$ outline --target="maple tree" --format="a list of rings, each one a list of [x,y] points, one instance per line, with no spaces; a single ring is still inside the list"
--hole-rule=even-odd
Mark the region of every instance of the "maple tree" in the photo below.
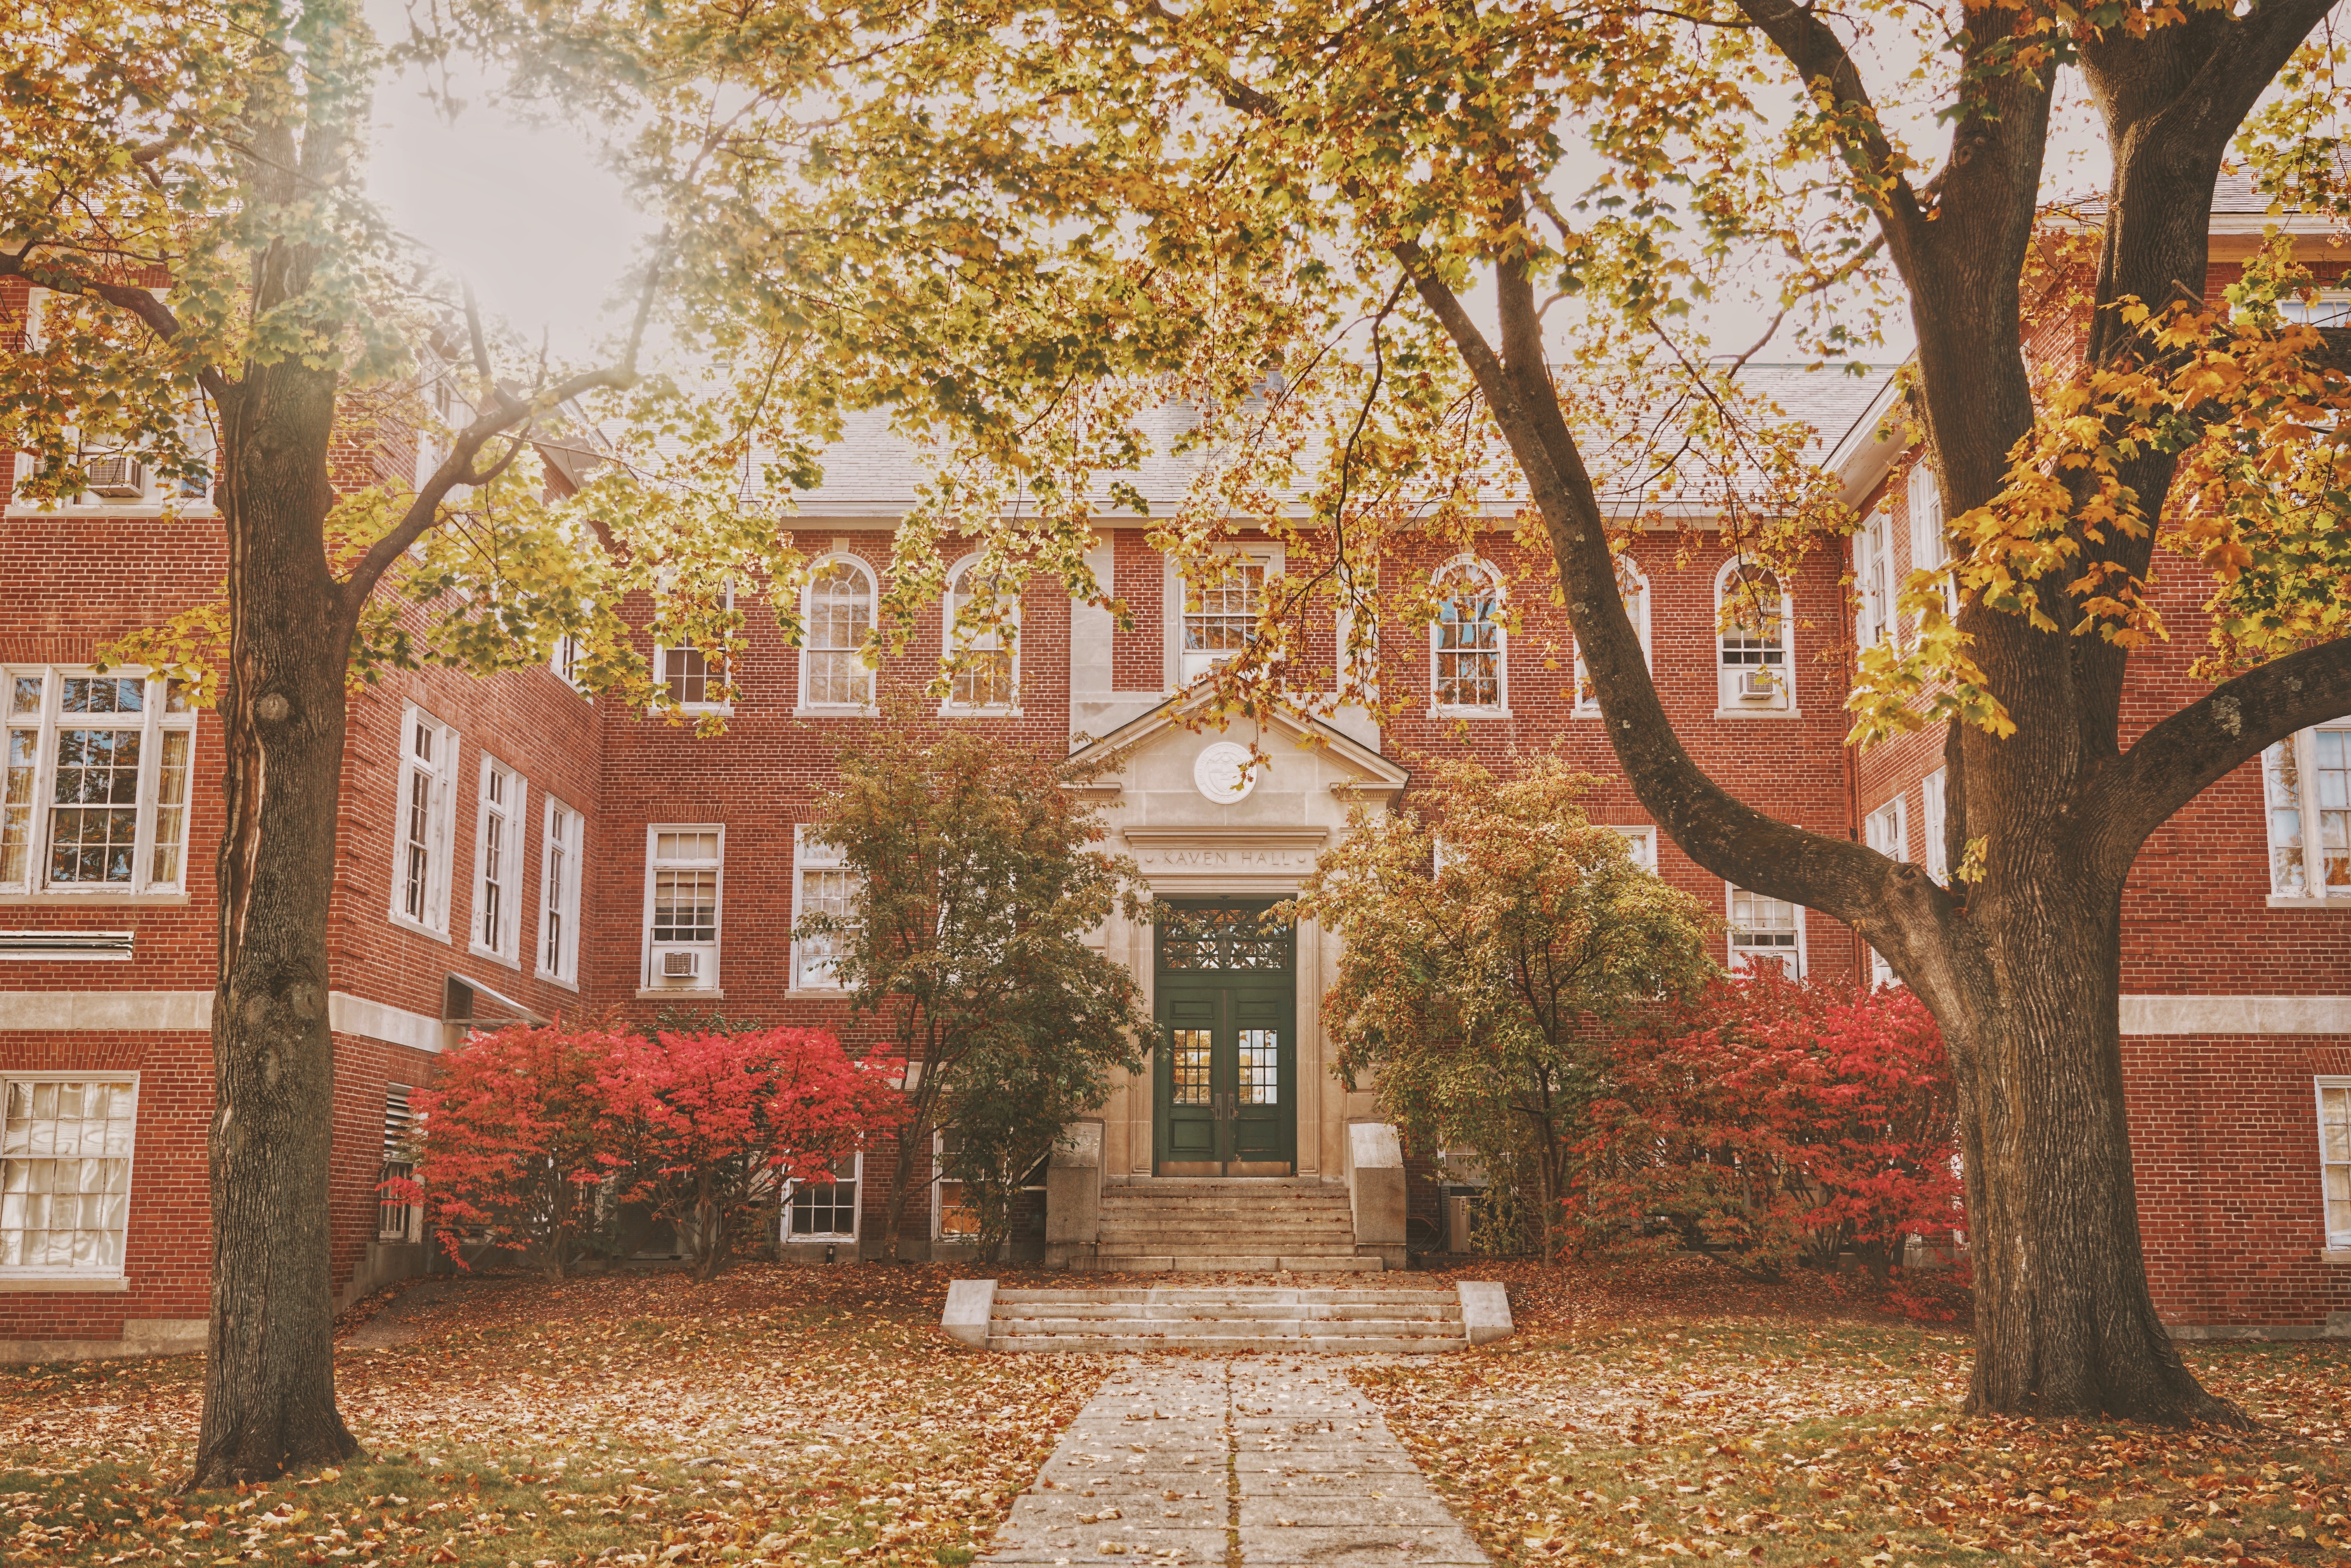
[[[2311,279],[2274,235],[2224,310],[2205,305],[2214,181],[2233,147],[2269,188],[2314,216],[2350,211],[2332,0],[2096,5],[2051,0],[1938,10],[1871,0],[1832,16],[1791,0],[1430,7],[1095,0],[831,11],[649,2],[571,19],[483,3],[455,31],[511,61],[522,93],[567,92],[585,62],[630,64],[616,157],[645,179],[701,155],[725,172],[726,205],[680,208],[682,310],[741,371],[728,431],[787,449],[854,405],[887,407],[935,459],[893,564],[910,596],[935,589],[941,539],[976,533],[1001,568],[1031,559],[1100,600],[1081,556],[1104,494],[1123,507],[1156,410],[1180,400],[1199,480],[1153,540],[1196,572],[1237,533],[1292,541],[1297,568],[1269,589],[1257,640],[1207,685],[1223,713],[1395,700],[1378,677],[1384,565],[1475,534],[1496,467],[1520,486],[1621,767],[1650,817],[1708,873],[1855,925],[1934,1013],[1954,1060],[1980,1296],[1977,1409],[2163,1419],[2233,1418],[2185,1369],[2147,1292],[2121,1093],[2117,1015],[2121,889],[2147,837],[2203,789],[2292,732],[2351,710],[2342,554],[2346,333],[2295,318]],[[1935,725],[1945,736],[1950,880],[1758,810],[1709,775],[1676,734],[1618,590],[1614,554],[1634,528],[1708,515],[1750,559],[1783,564],[1852,523],[1789,433],[1694,322],[1723,293],[1751,296],[1803,357],[1848,358],[1876,341],[1879,303],[1898,298],[1918,345],[1902,411],[1935,474],[1954,563],[1909,578],[1903,640],[1861,656],[1855,741]],[[2044,166],[2066,78],[2080,81],[2114,162],[2081,285],[2036,274]],[[2214,689],[2140,729],[2121,701],[2134,651],[2161,631],[2150,588],[2159,571],[2196,573],[2211,598]],[[2079,306],[2080,356],[2034,361],[2031,327]],[[1301,632],[1333,612],[1347,630],[1327,660]]]
[[[888,1135],[902,1114],[903,1061],[878,1054],[854,1061],[831,1033],[820,1030],[781,1028],[621,1037],[599,1074],[604,1109],[601,1165],[614,1178],[610,1201],[645,1204],[653,1218],[669,1222],[690,1249],[698,1280],[713,1279],[761,1228],[773,1238],[785,1197],[795,1184],[831,1181],[831,1166],[873,1136]]]
[[[1606,1087],[1591,1104],[1588,1127],[1577,1143],[1569,1218],[1592,1241],[1698,1247],[1771,1276],[1800,1259],[1824,1267],[1850,1249],[1880,1278],[1901,1260],[1907,1238],[1945,1243],[1964,1228],[1957,1157],[1958,1109],[1949,1062],[1930,1014],[1913,994],[1896,987],[1857,995],[1844,986],[1794,981],[1772,968],[1714,983],[1642,1027],[1614,1033],[1606,1041]]]
[[[1381,1110],[1425,1150],[1475,1149],[1498,1190],[1529,1195],[1539,1248],[1551,1258],[1588,1107],[1608,1081],[1600,1036],[1712,973],[1705,944],[1712,924],[1696,901],[1637,865],[1622,833],[1587,821],[1579,800],[1594,782],[1543,758],[1502,779],[1475,762],[1447,762],[1394,813],[1355,808],[1347,838],[1321,856],[1293,907],[1341,938],[1336,977],[1322,1007],[1344,1080],[1372,1084]]]
[[[1132,973],[1085,939],[1118,908],[1140,915],[1133,863],[1096,847],[1106,834],[1098,812],[1074,794],[1069,765],[959,727],[929,737],[893,727],[841,753],[839,783],[802,831],[808,841],[838,850],[852,881],[844,909],[806,911],[793,930],[796,941],[829,954],[830,972],[912,1071],[886,1212],[883,1255],[895,1259],[908,1198],[933,1180],[935,1134],[953,1131],[957,1177],[978,1185],[1000,1224],[1014,1186],[1071,1117],[1103,1103],[1117,1073],[1140,1071],[1155,1030]]]

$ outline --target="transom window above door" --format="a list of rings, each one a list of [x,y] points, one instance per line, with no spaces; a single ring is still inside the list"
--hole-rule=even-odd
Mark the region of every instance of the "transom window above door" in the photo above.
[[[1286,970],[1292,963],[1293,932],[1290,926],[1271,918],[1266,910],[1252,907],[1188,906],[1161,903],[1153,906],[1161,965],[1167,969],[1197,971]]]

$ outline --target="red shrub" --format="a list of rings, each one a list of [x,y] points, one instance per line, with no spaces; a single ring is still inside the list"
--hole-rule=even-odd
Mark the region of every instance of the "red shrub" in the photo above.
[[[1651,1031],[1618,1037],[1609,1047],[1612,1086],[1593,1106],[1590,1134],[1576,1148],[1582,1170],[1568,1207],[1594,1242],[1704,1249],[1768,1274],[1803,1256],[1823,1262],[1850,1247],[1880,1272],[1900,1257],[1905,1237],[1944,1239],[1964,1224],[1956,1157],[1957,1105],[1943,1044],[1932,1019],[1912,993],[1894,987],[1866,994],[1765,975],[1723,980]]]

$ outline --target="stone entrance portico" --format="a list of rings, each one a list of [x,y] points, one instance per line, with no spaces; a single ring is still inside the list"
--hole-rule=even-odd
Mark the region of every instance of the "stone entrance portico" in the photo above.
[[[1211,1176],[1245,1197],[1249,1189],[1233,1176],[1270,1177],[1261,1197],[1269,1229],[1292,1182],[1343,1184],[1356,1208],[1349,1126],[1376,1121],[1372,1094],[1347,1091],[1333,1074],[1319,1000],[1335,975],[1336,942],[1309,920],[1295,925],[1280,962],[1170,966],[1154,925],[1114,917],[1099,934],[1105,951],[1134,972],[1161,1028],[1151,1068],[1119,1083],[1072,1156],[1059,1158],[1048,1206],[1049,1261],[1091,1248],[1101,1207],[1075,1189]],[[1082,747],[1076,758],[1113,763],[1088,791],[1103,810],[1113,844],[1133,857],[1155,898],[1195,910],[1252,910],[1295,894],[1322,852],[1345,837],[1351,807],[1385,808],[1409,781],[1404,767],[1336,727],[1299,720],[1191,730],[1177,705],[1167,704]],[[1284,1134],[1295,1128],[1286,1162],[1265,1132],[1271,1108],[1253,1102],[1278,1082]],[[1254,1254],[1245,1203],[1223,1253]],[[1401,1168],[1394,1173],[1400,1228]]]

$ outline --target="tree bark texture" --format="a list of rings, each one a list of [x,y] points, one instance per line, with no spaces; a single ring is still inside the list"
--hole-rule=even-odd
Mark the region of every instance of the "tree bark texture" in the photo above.
[[[253,371],[226,402],[223,509],[230,543],[231,671],[222,699],[227,822],[218,857],[220,966],[213,1023],[217,1105],[210,1134],[214,1293],[203,1424],[193,1485],[219,1486],[343,1458],[357,1446],[335,1408],[329,1191],[335,1066],[328,1014],[328,911],[335,873],[337,808],[346,725],[344,676],[349,634],[340,592],[324,555],[320,524],[333,500],[326,460],[335,406],[335,375],[287,363]]]
[[[1731,796],[1698,768],[1672,730],[1616,591],[1604,524],[1544,358],[1533,278],[1508,263],[1496,267],[1499,338],[1491,344],[1409,241],[1395,252],[1479,382],[1545,520],[1577,639],[1628,782],[1662,828],[1709,873],[1852,923],[1928,1004],[1946,1036],[1959,1089],[1978,1326],[1971,1409],[2045,1416],[2242,1421],[2187,1371],[2151,1301],[2139,1235],[2119,1045],[2120,921],[2124,882],[2145,838],[2202,789],[2294,730],[2351,710],[2351,643],[2309,649],[2237,677],[2121,747],[2126,649],[2071,628],[2079,606],[2055,603],[2056,633],[1970,602],[1959,621],[2017,731],[2005,740],[1967,727],[1948,737],[1949,865],[1980,865],[1974,883],[1938,887],[1923,872],[1845,840],[1779,822]],[[2046,77],[1988,70],[1980,100],[1956,120],[1949,163],[1917,191],[1897,171],[1843,44],[1795,0],[1740,0],[1743,10],[1809,80],[1855,109],[1846,152],[1910,292],[1918,341],[1918,407],[1949,517],[1992,501],[2004,486],[2010,452],[2034,423],[2019,282],[2035,214],[2051,90]],[[2091,348],[2109,361],[2138,351],[2108,307],[2126,295],[2158,303],[2204,288],[2212,187],[2230,134],[2297,43],[2326,11],[2326,0],[2278,0],[2241,16],[2197,12],[2189,24],[2085,43],[2082,65],[2106,115],[2116,158]],[[2175,460],[2149,453],[2124,472],[2151,517],[2168,495]],[[2152,540],[2083,538],[2084,555],[2147,577]],[[2003,41],[1990,25],[1959,45],[1979,68]]]

